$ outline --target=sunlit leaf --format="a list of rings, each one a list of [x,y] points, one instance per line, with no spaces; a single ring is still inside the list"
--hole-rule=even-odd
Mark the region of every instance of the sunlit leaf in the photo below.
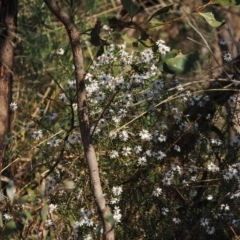
[[[28,188],[27,190],[28,194],[29,198],[30,196],[31,201],[35,200],[36,196],[34,191]]]
[[[170,4],[170,5],[164,7],[158,10],[149,18],[147,22],[151,21],[153,18],[159,16],[168,12],[169,12],[169,10],[173,9],[174,4]]]
[[[137,2],[132,0],[121,0],[122,6],[123,4],[124,9],[126,9],[126,10],[132,19],[135,16],[139,9],[139,6]]]
[[[16,191],[15,186],[13,181],[10,181],[7,186],[6,191],[7,195],[9,198],[11,203],[13,203],[14,198],[15,194]]]
[[[65,189],[74,189],[75,187],[75,183],[72,181],[64,181],[64,184],[63,182]]]
[[[240,0],[215,0],[214,3],[214,4],[218,4],[224,6],[235,6],[240,4]]]
[[[40,187],[40,193],[42,198],[44,198],[45,197],[46,185],[45,179],[43,179],[43,180]]]
[[[41,218],[44,222],[45,221],[48,213],[48,210],[49,206],[48,205],[44,205],[41,210],[41,214],[40,212]]]
[[[215,18],[214,14],[211,12],[201,13],[203,12],[198,12],[208,23],[210,26],[215,27],[219,27],[225,23],[224,19],[223,21],[217,21]]]
[[[164,63],[163,68],[164,71],[168,73],[175,74],[184,74],[188,72],[192,68],[194,64],[198,59],[198,54],[196,53],[184,55],[180,53],[176,56],[177,57],[167,59]]]

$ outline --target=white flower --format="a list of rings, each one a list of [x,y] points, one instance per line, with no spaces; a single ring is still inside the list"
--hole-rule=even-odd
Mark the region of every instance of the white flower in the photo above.
[[[102,29],[103,27],[103,31],[104,30],[108,31],[111,30],[109,26],[107,25],[103,25]]]
[[[42,130],[36,130],[32,133],[32,137],[37,140],[38,140],[43,137],[43,135]]]
[[[183,91],[184,89],[182,85],[181,84],[176,87],[178,91]]]
[[[115,204],[119,202],[121,200],[118,198],[113,198],[110,200],[111,204]]]
[[[121,220],[122,215],[121,215],[119,207],[116,206],[114,209],[113,217],[116,222],[120,222]]]
[[[115,186],[117,187],[113,187],[112,190],[112,191],[115,196],[117,196],[121,195],[122,191],[123,191],[121,186]]]
[[[59,55],[63,55],[65,51],[64,50],[63,48],[58,48],[60,49],[55,50],[55,53]]]
[[[69,89],[76,89],[76,80],[68,80],[67,85]]]
[[[212,195],[208,195],[207,198],[207,200],[211,201],[213,198],[213,196]]]
[[[111,139],[115,139],[117,136],[117,132],[113,131],[112,130],[109,134],[109,138]]]
[[[229,211],[230,209],[229,205],[227,204],[221,204],[221,210]]]
[[[110,158],[113,159],[119,157],[119,153],[115,150],[112,150],[109,154]]]
[[[150,157],[153,155],[151,151],[152,150],[148,150],[144,152],[144,155]]]
[[[219,42],[220,45],[226,45],[227,43],[227,39],[226,38],[222,38]]]
[[[54,224],[51,219],[47,219],[45,222],[45,227],[47,228],[54,225]]]
[[[162,160],[165,156],[166,158],[166,154],[161,151],[158,151],[156,154],[157,161],[158,160]]]
[[[147,161],[146,157],[139,157],[138,160],[138,164],[142,166],[146,165]]]
[[[51,204],[49,206],[49,213],[51,214],[57,207],[57,205]]]
[[[6,213],[3,215],[6,220],[11,220],[12,218],[12,216]]]
[[[201,218],[200,221],[200,225],[206,227],[204,226],[208,226],[209,222],[208,219],[204,218]]]
[[[210,235],[214,234],[215,230],[215,227],[207,227],[206,232]]]
[[[139,137],[140,136],[142,140],[150,141],[152,139],[152,135],[150,134],[148,130],[144,130],[144,129],[139,133]]]
[[[218,172],[220,170],[218,166],[217,167],[214,163],[210,162],[212,163],[208,164],[207,169],[208,167],[208,171],[213,172]]]
[[[138,145],[138,147],[137,145],[134,149],[135,153],[137,153],[137,154],[141,152],[142,152],[142,147]]]
[[[68,100],[65,93],[61,93],[59,96],[59,98],[62,102],[66,102]]]
[[[232,61],[232,57],[231,53],[225,51],[224,53],[223,51],[223,56],[224,60],[228,62]]]
[[[237,100],[235,96],[230,96],[229,100],[228,98],[228,103],[231,104],[237,103],[236,102]]]
[[[61,140],[56,138],[56,136],[54,136],[54,137],[50,139],[47,143],[49,146],[55,147],[59,146],[59,144]]]
[[[12,102],[10,105],[10,109],[11,111],[15,111],[19,108],[18,107],[16,102]]]
[[[119,134],[119,138],[123,141],[127,141],[129,137],[128,132],[125,130],[121,131]]]
[[[153,58],[153,51],[151,49],[147,49],[142,52],[141,53],[141,62],[145,63],[149,63]]]
[[[76,198],[79,200],[81,200],[83,196],[82,191],[82,189],[79,189],[78,194]]]
[[[92,240],[92,236],[89,234],[85,236],[84,235],[84,240]]]
[[[133,150],[129,147],[123,147],[123,148],[122,152],[123,156],[127,156],[131,154],[131,150]]]
[[[172,219],[174,223],[179,224],[181,223],[181,220],[178,218],[174,218]]]
[[[165,45],[165,41],[160,39],[160,40],[157,41],[156,44],[158,47],[159,52],[164,55],[171,50],[170,49],[170,48]]]
[[[219,139],[211,139],[211,143],[216,146],[220,146],[222,143],[223,142]]]
[[[153,191],[153,195],[157,197],[161,195],[162,193],[162,189],[158,187],[159,188],[157,188]]]
[[[164,208],[161,209],[161,211],[163,215],[167,215],[167,214],[169,211],[169,209],[164,207]]]
[[[175,151],[180,152],[181,150],[181,149],[178,145],[174,145],[174,149]]]

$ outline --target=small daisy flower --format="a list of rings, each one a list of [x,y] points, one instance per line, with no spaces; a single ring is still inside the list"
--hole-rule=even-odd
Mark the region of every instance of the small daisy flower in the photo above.
[[[219,42],[220,45],[226,45],[227,43],[227,39],[226,38],[222,38]]]
[[[16,102],[12,102],[10,105],[11,112],[12,111],[16,111],[18,108],[18,106]]]
[[[123,190],[121,186],[115,186],[117,187],[113,187],[112,190],[113,194],[116,196],[120,196],[123,191]]]
[[[64,55],[65,52],[63,48],[58,48],[60,49],[55,50],[55,53],[59,55]]]
[[[146,157],[139,157],[138,160],[138,164],[142,166],[146,165],[147,161]]]
[[[228,62],[232,61],[232,57],[231,53],[225,51],[224,53],[223,51],[223,56],[224,60]]]
[[[142,140],[150,141],[152,139],[152,135],[150,134],[148,130],[144,130],[144,129],[139,133],[139,137],[140,136]]]
[[[153,195],[157,197],[161,195],[162,193],[162,189],[158,187],[159,188],[157,188],[153,191]]]

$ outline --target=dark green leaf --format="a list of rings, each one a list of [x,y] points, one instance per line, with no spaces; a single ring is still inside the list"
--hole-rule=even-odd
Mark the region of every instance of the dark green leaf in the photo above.
[[[137,2],[132,0],[121,0],[122,6],[123,4],[124,9],[126,9],[126,10],[132,19],[135,16],[139,9],[139,6]]]
[[[164,7],[158,10],[149,18],[147,22],[151,21],[153,18],[159,16],[159,15],[167,13],[169,10],[173,9],[174,4],[170,4],[170,5]]]
[[[19,202],[22,204],[30,202],[30,199],[28,195],[23,195],[25,196],[20,197]]]
[[[188,72],[192,68],[194,64],[198,59],[198,53],[188,54],[189,55],[184,55],[180,53],[176,57],[167,59],[164,63],[163,68],[164,71],[168,73],[175,74],[184,74]]]
[[[141,31],[141,35],[140,39],[145,41],[146,40],[149,38],[149,34],[146,32],[142,30]]]
[[[212,12],[208,12],[204,13],[198,12],[203,18],[204,16],[204,18],[208,23],[210,26],[215,27],[219,27],[225,23],[224,19],[223,21],[217,21],[215,18],[214,14]]]
[[[111,228],[112,230],[115,226],[115,220],[112,214],[113,213],[108,212],[104,214],[104,220],[111,224]]]
[[[138,41],[136,41],[132,43],[132,46],[137,48],[138,46]]]
[[[9,221],[5,226],[4,233],[5,235],[9,235],[17,231],[21,231],[23,227],[20,223],[16,223],[15,221]]]
[[[120,31],[124,29],[127,24],[128,23],[123,22],[125,21],[120,20],[115,17],[110,18],[108,19],[109,25],[109,27],[115,31],[116,30]]]

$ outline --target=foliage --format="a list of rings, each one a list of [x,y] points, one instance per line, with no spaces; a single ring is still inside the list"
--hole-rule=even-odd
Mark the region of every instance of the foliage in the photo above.
[[[196,77],[190,83],[184,74],[190,73],[199,58],[197,52],[182,53],[180,49],[171,49],[164,40],[151,37],[151,28],[165,25],[182,20],[196,13],[204,18],[210,26],[219,27],[224,21],[216,21],[212,13],[202,11],[215,4],[234,6],[238,3],[234,1],[211,1],[191,13],[172,20],[153,22],[161,15],[171,14],[174,4],[158,9],[141,25],[133,19],[141,8],[138,1],[121,2],[130,16],[130,21],[109,17],[109,26],[99,21],[93,25],[81,11],[82,1],[78,1],[79,5],[69,6],[68,1],[64,1],[64,7],[70,10],[78,23],[78,16],[73,14],[80,11],[84,20],[79,21],[85,53],[86,82],[92,137],[97,153],[102,185],[108,204],[113,211],[113,215],[106,215],[105,219],[115,228],[116,239],[224,239],[237,238],[240,233],[239,216],[239,158],[240,136],[237,130],[239,123],[239,82],[238,61],[233,61],[229,52],[223,52],[223,56],[232,71],[225,70],[228,74],[217,79],[212,77],[212,69],[206,71],[207,78]],[[0,199],[4,212],[0,214],[1,235],[6,239],[100,239],[102,227],[91,192],[89,175],[82,145],[77,118],[76,85],[69,44],[63,29],[42,3],[29,1],[20,5],[19,17],[18,56],[15,62],[16,69],[14,102],[11,106],[13,117],[13,131],[5,137],[8,145],[7,162],[4,170],[9,170],[9,175],[1,177],[6,183],[6,195]],[[134,27],[139,35],[131,38],[116,30],[118,26],[121,30]],[[228,44],[222,39],[221,44]]]

